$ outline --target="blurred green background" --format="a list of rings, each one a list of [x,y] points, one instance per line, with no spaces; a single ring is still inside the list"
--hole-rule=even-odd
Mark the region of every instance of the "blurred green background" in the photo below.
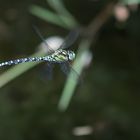
[[[31,25],[36,25],[45,37],[56,36],[60,36],[65,37],[73,28],[81,28],[80,36],[70,49],[74,50],[78,56],[77,57],[73,67],[82,77],[82,84],[78,84],[77,81],[71,80],[72,76],[67,76],[60,70],[59,65],[55,67],[52,80],[47,80],[46,65],[44,62],[39,64],[35,63],[21,64],[14,67],[9,66],[0,68],[0,140],[65,140],[74,139],[82,140],[86,139],[99,140],[140,140],[140,61],[140,8],[138,0],[124,0],[120,1],[106,0],[39,0],[0,0],[0,62],[25,57],[32,55],[45,55],[45,52],[39,50],[38,46],[41,42],[40,38],[36,35]]]

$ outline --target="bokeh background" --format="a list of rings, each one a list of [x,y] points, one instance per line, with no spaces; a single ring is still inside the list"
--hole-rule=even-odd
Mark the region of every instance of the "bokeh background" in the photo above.
[[[0,0],[0,62],[8,60],[25,57],[32,55],[45,55],[45,52],[39,50],[40,39],[34,31],[31,25],[36,25],[44,37],[57,36],[65,37],[73,28],[80,28],[80,33],[79,37],[75,42],[70,49],[74,50],[78,56],[75,63],[75,69],[82,79],[81,85],[75,80],[71,81],[72,76],[67,76],[61,71],[59,66],[55,66],[52,79],[48,81],[48,77],[45,63],[36,64],[38,63],[21,64],[13,67],[9,66],[0,68],[0,140],[62,140],[77,139],[82,140],[86,139],[99,140],[140,140],[140,49],[140,13],[139,0],[122,0],[120,1],[112,0],[41,0]]]

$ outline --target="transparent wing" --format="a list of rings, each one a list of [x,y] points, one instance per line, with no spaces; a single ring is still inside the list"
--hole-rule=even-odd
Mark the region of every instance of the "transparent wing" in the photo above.
[[[48,53],[54,53],[55,52],[49,45],[46,41],[44,37],[43,37],[38,28],[34,25],[33,26],[33,27],[35,31],[40,38],[46,46],[48,50]]]
[[[71,70],[72,72],[72,77],[74,80],[78,80],[79,81],[80,80],[81,82],[81,79],[79,75],[72,67],[68,62],[64,62],[66,63],[61,63],[60,65],[61,69],[64,73],[64,74],[68,75],[70,72]]]
[[[74,30],[69,33],[60,47],[62,49],[64,49],[70,47],[75,41],[78,37],[79,35],[80,30],[78,29],[76,29]],[[55,52],[49,45],[45,40],[44,38],[37,27],[33,25],[33,27],[35,31],[40,38],[44,43],[48,49],[49,54],[50,53],[54,53]]]
[[[53,71],[54,65],[51,63],[47,63],[44,68],[45,69],[41,70],[41,77],[43,77],[43,79],[48,80],[52,80],[53,76]]]
[[[79,30],[77,29],[72,31],[66,36],[66,37],[64,41],[60,47],[62,49],[64,49],[70,47],[75,41],[78,37],[79,35]]]

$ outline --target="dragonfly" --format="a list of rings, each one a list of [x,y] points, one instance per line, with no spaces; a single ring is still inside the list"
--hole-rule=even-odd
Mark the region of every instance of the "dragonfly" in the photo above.
[[[64,50],[70,47],[75,41],[77,38],[79,34],[79,31],[77,30],[72,31],[68,34],[63,42],[57,50],[53,50],[49,45],[36,26],[33,26],[33,27],[35,31],[39,36],[43,42],[46,46],[49,53],[50,54],[45,56],[39,57],[31,57],[21,58],[13,60],[11,60],[3,62],[0,63],[0,67],[3,67],[7,65],[16,65],[22,63],[30,62],[34,62],[43,61],[48,62],[49,66],[52,66],[50,65],[56,63],[60,64],[61,70],[66,74],[68,74],[72,69],[73,73],[77,73],[72,67],[70,63],[75,59],[76,55],[74,52],[75,51],[69,50]],[[73,74],[76,75],[78,74]]]

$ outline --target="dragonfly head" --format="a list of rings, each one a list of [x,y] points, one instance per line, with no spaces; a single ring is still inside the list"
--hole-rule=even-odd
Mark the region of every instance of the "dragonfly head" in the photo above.
[[[71,61],[75,59],[75,53],[72,51],[68,51],[68,57],[70,61],[71,59]]]

